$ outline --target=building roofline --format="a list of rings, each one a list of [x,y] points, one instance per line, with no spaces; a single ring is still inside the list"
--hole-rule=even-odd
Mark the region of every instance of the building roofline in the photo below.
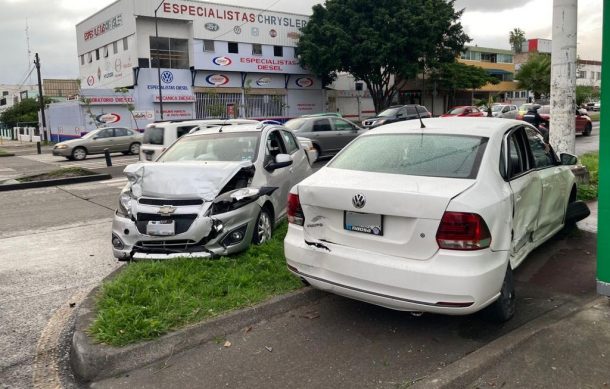
[[[511,50],[505,49],[492,48],[477,46],[465,46],[465,49],[472,50],[470,51],[485,52],[489,52],[501,54],[514,54]]]
[[[77,23],[76,26],[77,27],[86,22],[94,17],[99,13],[111,7],[120,2],[125,1],[130,1],[128,0],[117,0],[111,3],[99,10],[98,10],[86,18]]]

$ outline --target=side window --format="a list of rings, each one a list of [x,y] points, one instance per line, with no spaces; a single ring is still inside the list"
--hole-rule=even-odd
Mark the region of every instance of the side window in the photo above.
[[[412,116],[410,115],[415,115],[416,117],[417,113],[415,107],[412,107],[410,106],[406,108],[407,115]]]
[[[328,119],[321,119],[315,121],[313,126],[313,130],[314,132],[325,131],[331,131],[332,129],[330,122]]]
[[[286,154],[286,151],[280,135],[278,131],[271,131],[267,137],[265,155],[267,160],[271,160],[275,158],[278,154]]]
[[[184,126],[182,127],[178,127],[176,137],[177,135],[177,139],[189,133],[192,129],[198,127],[196,126]]]
[[[281,133],[283,138],[286,149],[288,154],[291,154],[299,150],[299,145],[294,137],[290,132],[286,131],[282,131]]]
[[[339,119],[334,119],[335,129],[337,131],[349,131],[353,130],[353,126],[349,123],[343,120]]]
[[[108,138],[113,137],[113,129],[105,129],[101,131],[100,131],[97,136],[99,138]]]
[[[129,130],[122,128],[115,128],[115,132],[114,136],[117,137],[129,136],[128,131]]]
[[[524,142],[522,129],[519,129],[511,134],[508,139],[508,166],[509,176],[511,179],[524,173],[529,170],[528,166],[527,151]]]
[[[544,168],[548,167],[555,166],[555,160],[553,156],[552,152],[549,146],[545,143],[540,135],[535,130],[530,128],[526,128],[526,133],[528,140],[529,146],[533,156],[535,168]]]

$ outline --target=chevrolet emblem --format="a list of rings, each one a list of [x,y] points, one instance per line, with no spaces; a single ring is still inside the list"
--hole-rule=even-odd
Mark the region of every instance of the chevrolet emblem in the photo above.
[[[169,216],[173,214],[176,210],[177,208],[172,206],[166,205],[159,207],[158,214],[159,214],[163,216]]]

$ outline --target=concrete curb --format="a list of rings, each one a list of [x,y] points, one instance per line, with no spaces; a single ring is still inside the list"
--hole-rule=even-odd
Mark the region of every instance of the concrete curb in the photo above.
[[[15,184],[0,185],[0,192],[6,191],[27,189],[63,185],[91,182],[110,179],[113,177],[109,174],[94,174],[92,175],[58,179],[47,180],[28,182],[26,182]]]
[[[600,302],[599,298],[584,305],[576,305],[572,302],[567,302],[556,309],[552,310],[497,339],[451,364],[439,371],[415,383],[411,389],[443,389],[464,388],[468,386],[503,357],[511,353],[534,336],[560,321],[590,306],[594,306]]]
[[[3,157],[12,157],[16,155],[12,153],[2,153],[4,154],[0,154],[0,158]]]
[[[238,331],[243,328],[300,306],[320,299],[326,293],[310,288],[305,288],[285,295],[273,297],[269,300],[255,306],[238,310],[179,330],[165,335],[155,340],[138,343],[120,348],[113,347],[102,344],[95,344],[87,334],[89,328],[95,318],[95,302],[99,287],[91,291],[79,308],[76,318],[70,353],[70,362],[73,372],[81,381],[88,382],[113,377],[148,365],[160,360],[167,359],[173,355],[207,342],[217,337]],[[117,273],[112,273],[108,278],[113,276]]]

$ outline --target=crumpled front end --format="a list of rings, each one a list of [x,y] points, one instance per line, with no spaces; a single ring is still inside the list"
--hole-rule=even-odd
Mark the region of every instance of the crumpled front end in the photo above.
[[[274,188],[248,188],[253,172],[252,164],[245,163],[196,164],[142,164],[131,165],[125,170],[130,182],[120,195],[119,206],[113,221],[112,234],[113,253],[118,260],[143,259],[162,259],[176,257],[209,257],[232,254],[246,249],[252,241],[256,221],[266,197]]]

